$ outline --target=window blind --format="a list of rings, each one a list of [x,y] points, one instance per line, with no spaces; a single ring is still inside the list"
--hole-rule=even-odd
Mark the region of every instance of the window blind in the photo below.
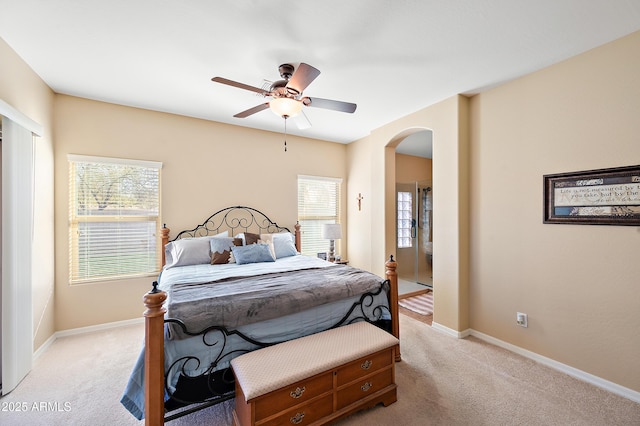
[[[161,244],[159,240],[160,220],[160,169],[163,164],[155,162],[69,155],[70,217],[69,237],[70,243],[70,282],[79,282],[151,275],[156,275],[161,266]]]
[[[342,179],[310,176],[298,176],[298,220],[301,226],[302,234],[301,238],[302,248],[302,254],[315,256],[321,252],[327,252],[329,248],[329,240],[322,239],[322,226],[327,223],[339,223],[340,207],[340,190]]]

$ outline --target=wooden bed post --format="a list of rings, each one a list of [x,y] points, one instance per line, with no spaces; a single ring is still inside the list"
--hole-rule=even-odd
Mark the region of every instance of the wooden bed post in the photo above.
[[[145,321],[145,356],[144,382],[145,404],[145,426],[164,425],[164,315],[166,311],[163,304],[167,297],[166,292],[157,289],[158,282],[153,282],[153,289],[144,295],[143,299],[146,309],[144,313]]]
[[[166,263],[165,252],[165,247],[168,243],[169,241],[169,237],[170,229],[166,227],[166,224],[163,224],[163,227],[161,228],[162,252],[161,254],[162,258],[162,265],[163,267]]]
[[[301,226],[297,220],[295,227],[294,225],[295,233],[295,242],[296,250],[299,252],[301,252],[301,235],[300,230]]]
[[[398,295],[398,283],[396,270],[397,264],[394,260],[392,254],[389,259],[385,264],[386,267],[385,274],[390,283],[390,306],[392,321],[392,333],[396,338],[400,339],[399,330],[399,318]],[[400,345],[399,344],[395,352],[395,361],[397,362],[401,361]]]

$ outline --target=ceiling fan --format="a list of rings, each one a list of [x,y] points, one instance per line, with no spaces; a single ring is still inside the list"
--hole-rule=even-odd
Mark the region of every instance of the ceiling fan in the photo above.
[[[279,72],[282,79],[275,82],[267,89],[259,88],[220,77],[213,77],[212,81],[255,92],[265,97],[271,98],[270,101],[256,106],[236,114],[233,117],[244,118],[268,108],[278,115],[286,119],[294,116],[301,112],[303,106],[327,109],[341,112],[352,113],[356,110],[357,104],[314,97],[302,96],[305,89],[320,73],[318,69],[305,63],[301,63],[296,70],[292,64],[283,64],[279,66]]]

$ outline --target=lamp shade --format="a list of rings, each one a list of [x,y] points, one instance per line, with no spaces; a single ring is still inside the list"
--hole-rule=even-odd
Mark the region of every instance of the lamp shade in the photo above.
[[[277,115],[281,117],[292,117],[296,115],[301,111],[302,107],[302,103],[292,98],[283,97],[281,98],[275,98],[269,102],[270,109]]]
[[[341,225],[339,224],[325,224],[323,225],[322,234],[322,238],[331,240],[340,239],[341,239]]]

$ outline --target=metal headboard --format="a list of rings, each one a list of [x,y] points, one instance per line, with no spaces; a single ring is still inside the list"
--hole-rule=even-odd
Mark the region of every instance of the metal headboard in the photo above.
[[[220,210],[214,213],[201,224],[192,229],[182,231],[176,235],[176,237],[169,241],[174,241],[183,238],[201,237],[218,234],[225,231],[229,231],[229,235],[233,236],[240,232],[265,233],[291,232],[288,228],[280,226],[257,209],[245,206],[232,206]]]

